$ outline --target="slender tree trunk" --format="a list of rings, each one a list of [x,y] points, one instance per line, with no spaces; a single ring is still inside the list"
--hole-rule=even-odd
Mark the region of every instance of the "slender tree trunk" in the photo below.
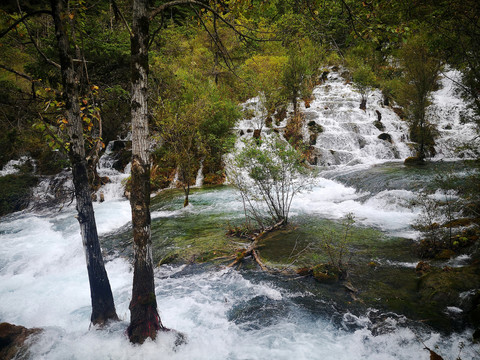
[[[69,156],[72,165],[73,181],[75,190],[76,204],[82,239],[85,251],[90,288],[92,305],[91,323],[101,325],[110,320],[118,320],[114,305],[113,296],[104,264],[97,232],[87,172],[83,134],[83,127],[78,100],[79,90],[79,77],[74,65],[65,21],[68,17],[65,10],[66,0],[51,0],[51,3],[60,58],[63,87],[63,94],[66,106],[66,114],[68,122],[68,132],[70,140]]]
[[[131,184],[132,188],[130,201],[131,205],[134,243],[134,271],[132,297],[130,304],[131,320],[128,330],[130,341],[134,343],[143,343],[147,337],[155,339],[157,331],[165,329],[161,323],[158,313],[155,291],[151,240],[150,197],[150,163],[148,149],[148,121],[147,90],[149,26],[149,22],[147,10],[149,0],[133,0],[133,21],[131,43],[131,72],[132,94],[131,105],[132,127],[132,153]]]

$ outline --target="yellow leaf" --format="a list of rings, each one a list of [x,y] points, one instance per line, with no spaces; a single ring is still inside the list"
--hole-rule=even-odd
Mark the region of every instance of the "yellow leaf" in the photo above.
[[[75,14],[71,13],[70,12],[69,17],[72,21],[74,17],[74,15]]]

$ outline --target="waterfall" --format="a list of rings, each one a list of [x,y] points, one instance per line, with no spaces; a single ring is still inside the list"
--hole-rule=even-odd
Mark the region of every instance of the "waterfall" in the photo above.
[[[29,161],[31,162],[34,167],[34,171],[35,169],[35,162],[28,156],[23,156],[16,160],[11,160],[5,164],[3,168],[0,171],[0,177],[12,174],[18,173],[20,170],[19,168],[24,165]]]
[[[313,89],[312,99],[307,109],[303,103],[298,107],[304,118],[302,133],[305,142],[309,144],[312,150],[311,164],[322,166],[368,164],[372,165],[389,161],[401,161],[414,154],[414,144],[410,142],[407,122],[403,118],[402,109],[395,105],[385,106],[381,91],[377,89],[373,90],[368,97],[366,111],[360,109],[361,96],[342,75],[342,69],[336,71],[331,70],[326,81]],[[428,109],[428,117],[437,128],[439,133],[436,146],[437,155],[434,160],[455,158],[455,148],[462,143],[467,142],[475,136],[474,124],[461,124],[461,118],[467,107],[458,92],[455,84],[459,79],[459,72],[449,69],[442,78],[440,89],[432,93],[432,104]],[[240,138],[252,137],[254,130],[262,128],[262,136],[267,136],[274,130],[281,133],[286,125],[286,120],[273,124],[272,128],[263,126],[265,112],[260,105],[261,101],[259,97],[248,100],[243,105],[244,112],[252,115],[238,122],[236,129]]]
[[[113,167],[116,160],[113,148],[116,141],[111,141],[107,146],[104,154],[100,157],[97,168],[98,174],[102,177],[108,176],[109,182],[102,186],[96,193],[97,199],[112,200],[124,198],[124,181],[130,176],[130,162],[125,168],[123,172],[118,171]]]

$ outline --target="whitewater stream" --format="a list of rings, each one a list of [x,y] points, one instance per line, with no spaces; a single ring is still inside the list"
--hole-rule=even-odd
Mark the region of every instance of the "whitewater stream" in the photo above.
[[[348,309],[348,298],[335,300],[310,291],[310,279],[290,278],[249,269],[240,270],[210,265],[162,265],[156,269],[155,278],[158,306],[163,325],[186,334],[189,343],[174,349],[174,336],[163,335],[140,346],[131,346],[125,334],[129,319],[129,306],[133,273],[128,250],[130,205],[123,196],[122,181],[128,174],[112,170],[108,150],[100,164],[99,174],[110,176],[112,182],[102,189],[106,201],[94,203],[98,229],[107,259],[106,266],[121,321],[102,331],[90,328],[90,295],[84,255],[73,204],[60,209],[27,210],[0,218],[0,320],[29,327],[40,327],[45,330],[31,341],[30,354],[31,359],[334,359],[430,359],[422,343],[439,352],[446,359],[456,359],[462,342],[470,343],[471,330],[444,335],[423,324],[393,313],[383,313],[376,309]],[[361,98],[335,73],[329,81],[315,90],[315,99],[305,113],[325,129],[316,142],[316,153],[332,166],[317,179],[311,192],[299,195],[292,204],[293,220],[318,219],[337,220],[353,212],[359,225],[374,229],[385,236],[415,239],[418,235],[410,226],[421,210],[406,205],[421,185],[433,175],[406,169],[399,160],[411,154],[404,124],[390,109],[382,107],[379,92],[371,94],[367,112],[357,109]],[[242,205],[232,189],[226,186],[192,193],[189,207],[181,210],[181,193],[168,203],[152,201],[152,234],[157,247],[181,230],[182,224],[193,223],[193,231],[187,234],[194,242],[203,236],[194,229],[208,219],[209,226],[224,234],[226,221],[242,219]],[[376,110],[382,111],[382,122],[394,141],[388,143],[377,137],[382,132],[371,124],[377,119]],[[462,359],[474,359],[479,350],[468,345],[461,353]],[[255,118],[238,123],[238,129],[248,136]],[[447,97],[454,98],[446,85],[436,95],[442,100],[435,105],[440,107]],[[447,133],[461,132],[454,116],[449,115]],[[438,160],[454,158],[445,146],[437,151]],[[415,264],[399,264],[408,268]],[[253,100],[245,106],[255,106]],[[452,100],[453,106],[462,107]]]

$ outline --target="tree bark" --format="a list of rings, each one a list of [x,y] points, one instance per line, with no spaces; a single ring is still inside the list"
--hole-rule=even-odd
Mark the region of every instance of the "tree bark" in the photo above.
[[[72,166],[72,170],[78,216],[77,216],[80,226],[82,240],[85,251],[91,296],[92,308],[91,322],[96,325],[103,325],[110,320],[118,320],[114,304],[111,288],[105,268],[97,232],[87,172],[83,134],[83,126],[80,114],[79,100],[79,90],[78,71],[75,67],[71,53],[71,48],[68,36],[65,21],[68,17],[65,8],[66,0],[51,0],[51,4],[59,53],[63,86],[63,95],[65,102],[68,134],[70,143],[69,150],[69,155]]]
[[[130,303],[131,321],[127,331],[131,343],[142,343],[149,337],[154,340],[158,330],[165,330],[158,314],[154,283],[154,279],[151,238],[150,197],[150,162],[148,148],[148,112],[147,101],[148,79],[148,51],[149,35],[148,0],[133,0],[133,18],[131,44],[131,75],[132,93],[131,106],[132,128],[132,151],[131,184],[132,188],[130,201],[131,205],[134,243],[134,272],[132,298]]]

